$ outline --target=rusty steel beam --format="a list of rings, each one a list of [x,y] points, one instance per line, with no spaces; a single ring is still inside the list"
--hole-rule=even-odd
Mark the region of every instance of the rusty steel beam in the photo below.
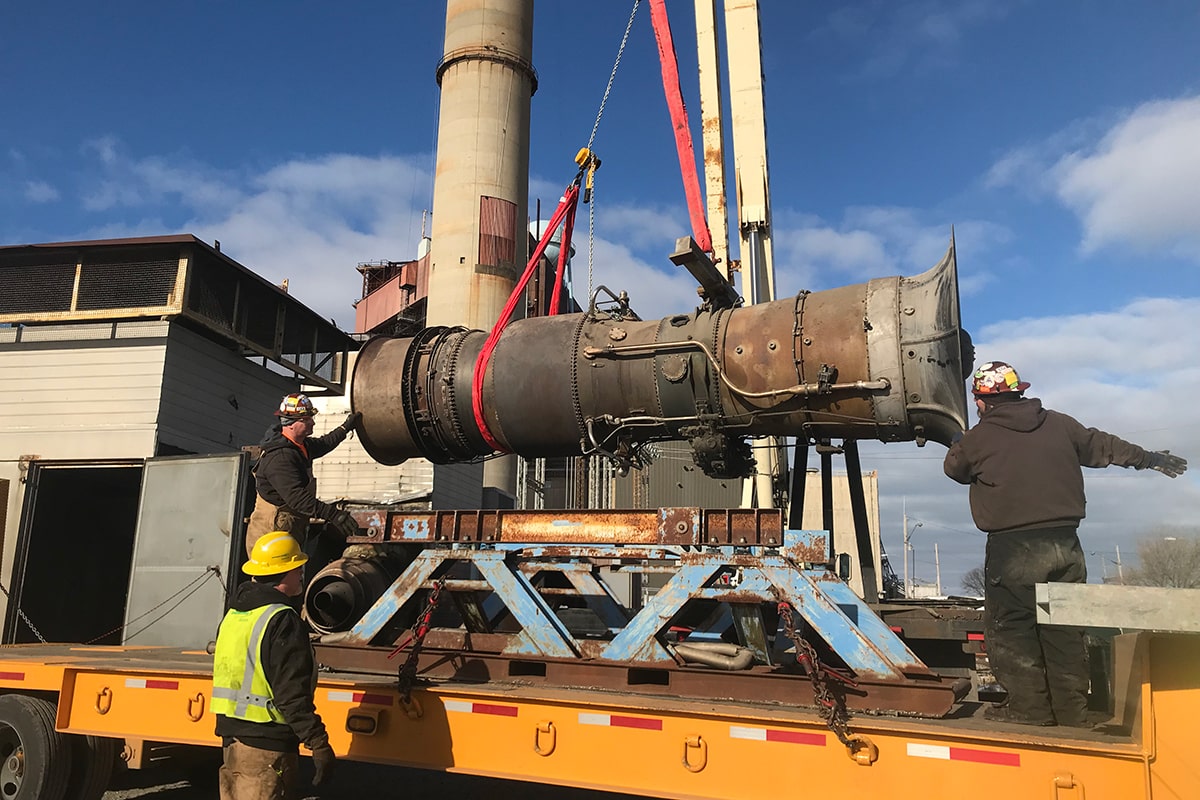
[[[703,509],[696,507],[669,507],[651,510],[586,511],[570,510],[488,510],[419,512],[401,511],[384,512],[376,508],[350,510],[365,534],[348,540],[350,544],[394,542],[421,544],[464,542],[571,544],[716,545],[746,545],[779,546],[783,544],[783,517],[780,509]],[[815,562],[823,559],[804,559]]]
[[[531,659],[501,655],[510,635],[441,631],[431,633],[418,657],[417,677],[434,681],[505,682],[539,686],[594,688],[638,694],[709,700],[733,700],[755,703],[775,703],[793,706],[816,706],[811,683],[803,673],[762,665],[738,672],[660,663],[607,663],[597,660]],[[861,681],[844,689],[847,709],[855,712],[882,713],[928,717],[944,717],[969,688],[962,679],[932,677],[901,682]],[[388,659],[392,648],[356,647],[319,643],[315,645],[318,663],[335,671],[394,675],[404,658]]]

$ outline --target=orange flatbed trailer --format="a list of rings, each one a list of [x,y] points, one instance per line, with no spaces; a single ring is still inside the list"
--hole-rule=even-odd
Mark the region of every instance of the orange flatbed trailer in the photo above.
[[[852,756],[812,709],[726,700],[698,700],[576,688],[496,683],[436,683],[416,688],[409,704],[403,703],[393,677],[322,672],[315,701],[339,758],[668,798],[756,798],[773,796],[785,785],[832,798],[880,793],[933,800],[967,797],[1128,799],[1200,798],[1200,762],[1191,749],[1200,712],[1200,636],[1142,633],[1119,636],[1115,650],[1118,715],[1107,729],[1037,728],[993,723],[977,718],[978,704],[965,703],[948,719],[863,715],[851,716],[849,728],[866,742]],[[53,726],[58,732],[103,741],[128,740],[135,755],[143,742],[218,747],[210,705],[212,657],[204,652],[162,648],[19,644],[0,648],[0,691],[53,705]],[[40,769],[54,773],[63,764],[39,764],[27,748],[22,768],[32,787]],[[0,707],[0,741],[11,740],[13,702]]]

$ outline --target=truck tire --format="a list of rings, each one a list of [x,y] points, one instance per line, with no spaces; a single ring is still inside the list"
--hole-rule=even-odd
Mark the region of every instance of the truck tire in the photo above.
[[[71,765],[71,746],[67,737],[55,731],[55,705],[45,700],[18,694],[0,695],[0,799],[5,800],[63,800]]]
[[[108,787],[121,751],[122,743],[116,739],[86,735],[72,735],[67,737],[72,745],[72,763],[65,794],[67,800],[99,800]]]

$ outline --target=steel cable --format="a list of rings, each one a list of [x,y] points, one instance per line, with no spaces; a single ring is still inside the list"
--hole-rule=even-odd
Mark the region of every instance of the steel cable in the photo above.
[[[634,0],[633,4],[603,96],[587,143],[587,149],[592,152],[594,142],[603,113],[615,81],[616,76],[640,2],[640,0]],[[590,192],[589,213],[588,275],[588,291],[587,296],[590,301],[594,288],[594,284],[595,200],[593,185]]]

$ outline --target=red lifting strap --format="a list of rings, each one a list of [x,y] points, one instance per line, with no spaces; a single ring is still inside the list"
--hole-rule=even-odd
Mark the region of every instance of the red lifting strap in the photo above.
[[[678,155],[694,238],[700,250],[707,253],[713,252],[711,233],[706,220],[692,140],[685,106],[680,85],[677,59],[664,0],[650,0],[651,17],[658,48],[664,89],[675,135]]]
[[[579,194],[579,185],[577,180],[567,189],[536,247],[521,278],[516,285],[482,349],[475,365],[472,384],[472,404],[476,424],[485,441],[496,451],[508,451],[491,433],[485,419],[482,401],[483,381],[490,358],[505,328],[509,322],[532,275],[559,224],[564,224],[555,282],[549,315],[557,315],[559,307],[559,298],[562,288]]]

